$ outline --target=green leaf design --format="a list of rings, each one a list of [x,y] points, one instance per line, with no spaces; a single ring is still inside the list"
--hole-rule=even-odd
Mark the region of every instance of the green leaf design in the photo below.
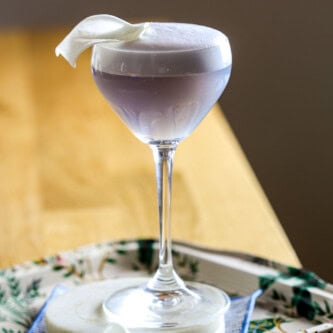
[[[62,265],[56,264],[58,265],[54,265],[52,268],[53,271],[60,271],[65,270],[65,272],[63,275],[63,277],[67,278],[73,276],[71,275],[76,275],[77,277],[82,278],[85,276],[85,270],[83,269],[79,270],[74,264],[69,265],[69,266]],[[78,265],[82,266],[84,262],[83,260],[78,260]]]
[[[73,265],[71,265],[68,267],[67,268],[67,272],[63,275],[66,279],[67,278],[71,276],[76,273],[76,269],[75,265],[71,264]]]
[[[196,275],[198,273],[199,269],[199,261],[191,261],[190,264],[190,268],[192,275]]]
[[[13,322],[21,326],[29,328],[29,327],[31,323],[30,323],[27,325],[28,324],[19,320],[14,320]]]
[[[11,276],[7,278],[7,283],[10,290],[10,295],[14,297],[17,297],[19,295],[21,291],[20,284],[19,280],[12,276]]]
[[[272,296],[271,296],[273,300],[285,302],[287,302],[287,298],[286,297],[283,293],[278,291],[279,290],[273,289],[272,292]]]
[[[272,275],[263,275],[259,277],[259,285],[260,289],[265,290],[267,289],[276,281],[277,277]]]
[[[317,287],[321,289],[324,289],[326,285],[326,282],[321,279],[314,273],[313,272],[288,266],[288,276],[291,277],[297,277],[303,280],[304,280],[304,284],[313,287]]]
[[[40,295],[39,291],[41,282],[43,280],[39,279],[35,279],[27,286],[26,291],[26,295],[31,298],[34,298]]]
[[[324,300],[325,307],[326,313],[331,314],[331,311],[329,303],[328,304],[327,300]]]
[[[292,304],[296,309],[298,315],[306,318],[310,320],[314,320],[316,313],[316,308],[315,304],[312,300],[312,298],[311,293],[306,289],[308,288],[300,287],[294,287],[293,290],[294,295],[293,296],[292,300]]]
[[[249,332],[247,333],[262,333],[267,332],[287,321],[284,318],[280,317],[276,317],[274,318],[268,318],[259,320],[251,321],[250,323]]]
[[[141,264],[145,265],[148,271],[151,271],[153,265],[154,251],[153,244],[154,246],[154,240],[139,240],[138,243],[138,259]]]
[[[0,290],[0,304],[3,304],[5,302],[5,298],[6,294],[5,290],[1,289]]]
[[[116,259],[111,257],[107,257],[106,259],[105,257],[105,262],[111,264],[116,264],[117,262],[117,260]]]
[[[61,265],[54,265],[52,268],[53,271],[59,271],[65,268],[65,266]]]
[[[127,251],[123,249],[117,249],[116,251],[118,255],[126,255],[127,253]]]
[[[314,302],[313,305],[314,303],[314,307],[317,314],[321,316],[325,315],[325,310],[321,308],[318,302]]]
[[[322,289],[326,286],[325,282],[312,272],[292,267],[286,267],[288,268],[276,276],[270,275],[264,275],[259,277],[259,285],[262,290],[269,290],[269,296],[273,301],[273,307],[275,302],[278,302],[281,307],[281,305],[292,314],[298,313],[297,315],[312,321],[317,320],[322,321],[324,316],[327,319],[332,319],[333,316],[329,302],[318,303],[313,301],[310,288],[314,287]],[[297,278],[297,285],[291,288],[293,293],[290,301],[279,289],[279,284],[274,285],[276,282],[293,278]],[[275,288],[270,288],[273,284]]]

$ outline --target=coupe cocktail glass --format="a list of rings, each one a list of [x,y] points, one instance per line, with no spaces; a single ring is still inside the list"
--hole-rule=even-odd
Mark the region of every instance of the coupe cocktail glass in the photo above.
[[[158,206],[160,233],[159,266],[155,275],[144,285],[122,290],[110,296],[104,303],[104,310],[122,318],[129,328],[141,332],[153,332],[161,329],[166,331],[195,332],[194,327],[207,327],[218,320],[229,303],[227,296],[221,291],[213,287],[197,283],[184,283],[174,270],[172,261],[170,213],[173,159],[178,144],[195,129],[221,95],[229,79],[232,61],[231,52],[228,40],[221,32],[208,27],[191,24],[169,23],[151,23],[137,41],[102,43],[94,46],[92,56],[92,73],[97,86],[114,110],[137,138],[149,145],[152,150],[155,162],[158,198]]]

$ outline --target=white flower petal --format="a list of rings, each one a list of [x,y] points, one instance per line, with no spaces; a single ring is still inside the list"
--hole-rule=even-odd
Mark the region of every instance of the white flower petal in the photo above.
[[[117,41],[128,41],[137,39],[147,26],[147,23],[135,24],[131,24],[115,16],[104,14],[87,17],[80,22],[73,28],[73,29],[56,48],[55,52],[57,56],[62,55],[74,68],[76,65],[76,60],[79,55],[88,48],[98,43]]]

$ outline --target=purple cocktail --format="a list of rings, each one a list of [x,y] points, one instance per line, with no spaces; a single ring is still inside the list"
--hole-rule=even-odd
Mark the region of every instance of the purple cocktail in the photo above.
[[[151,147],[154,155],[158,194],[160,235],[159,267],[155,275],[146,284],[124,289],[110,296],[104,303],[104,312],[119,316],[127,325],[129,329],[138,332],[154,332],[165,329],[169,332],[223,332],[223,315],[229,303],[228,297],[220,290],[203,284],[183,282],[174,271],[172,262],[170,217],[172,172],[173,158],[177,145],[195,129],[221,95],[226,86],[230,76],[232,60],[228,39],[220,32],[208,27],[190,24],[172,23],[151,23],[138,39],[132,41],[103,43],[94,46],[92,57],[92,74],[99,89],[115,111],[135,136]]]

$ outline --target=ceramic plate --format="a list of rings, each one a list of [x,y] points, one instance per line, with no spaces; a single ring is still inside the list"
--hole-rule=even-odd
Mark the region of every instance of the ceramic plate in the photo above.
[[[249,332],[253,333],[268,332],[297,332],[322,323],[329,323],[333,318],[333,287],[317,277],[314,273],[287,266],[260,258],[239,253],[207,250],[186,244],[174,243],[173,250],[174,263],[177,271],[184,279],[212,284],[224,290],[231,296],[243,296],[248,295],[259,289],[263,290],[262,296],[258,299],[251,317]],[[74,286],[93,281],[129,276],[140,276],[152,274],[156,268],[158,256],[158,244],[155,240],[145,239],[108,242],[86,246],[70,251],[18,265],[0,271],[0,333],[20,333],[27,332],[40,308],[56,285]]]

